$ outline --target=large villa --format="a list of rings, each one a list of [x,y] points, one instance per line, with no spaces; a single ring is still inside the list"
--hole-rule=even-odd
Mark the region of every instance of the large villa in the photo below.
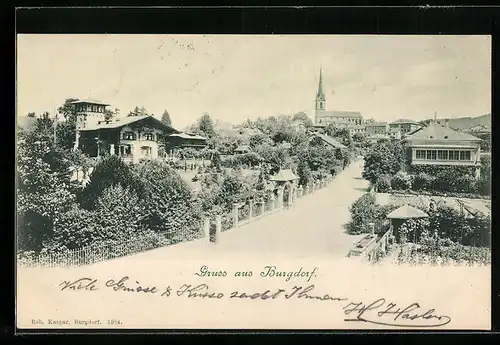
[[[77,117],[75,147],[91,157],[95,157],[106,154],[114,154],[120,156],[124,161],[135,163],[144,158],[154,159],[161,156],[160,147],[164,146],[164,155],[172,155],[180,148],[190,147],[200,149],[206,147],[206,138],[196,135],[182,132],[167,125],[152,116],[133,116],[105,121],[105,111],[108,104],[93,100],[79,100],[74,102]]]

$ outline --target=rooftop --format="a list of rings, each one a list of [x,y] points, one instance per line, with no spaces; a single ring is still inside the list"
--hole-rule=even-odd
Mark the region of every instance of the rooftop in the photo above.
[[[362,118],[362,116],[360,112],[354,111],[317,111],[318,118],[319,117],[331,116],[334,117],[343,117],[358,118]]]
[[[205,140],[206,138],[195,134],[185,133],[186,132],[183,132],[179,133],[175,133],[168,136],[173,137],[177,137],[185,139],[196,139]]]
[[[181,133],[180,132],[165,124],[154,117],[149,115],[144,115],[140,116],[129,116],[122,118],[120,118],[106,122],[97,124],[96,126],[83,128],[79,131],[89,131],[105,129],[113,129],[122,127],[142,120],[149,119],[156,123],[160,126],[172,128],[171,129],[175,132]]]
[[[342,149],[347,148],[346,146],[339,142],[335,139],[329,136],[322,134],[314,134],[310,137],[318,137],[331,146]]]
[[[391,125],[400,124],[413,124],[418,125],[419,123],[413,120],[407,119],[399,119],[395,121],[390,123]]]
[[[374,122],[370,123],[365,123],[365,126],[368,127],[382,126],[386,126],[388,124],[385,122]]]
[[[82,99],[80,100],[79,100],[71,102],[73,104],[87,103],[92,104],[107,106],[109,106],[109,104],[96,100],[92,99]]]
[[[454,130],[448,127],[439,124],[433,123],[428,126],[421,129],[412,133],[412,134],[407,136],[407,140],[416,139],[423,139],[430,140],[428,139],[441,140],[446,140],[469,141],[481,141],[482,139],[476,137],[470,134],[463,132]]]
[[[298,179],[299,179],[299,177],[293,173],[294,172],[290,169],[280,169],[280,170],[278,173],[271,177],[270,178],[271,181],[278,181],[282,182],[287,181],[292,181]]]
[[[387,215],[387,218],[392,219],[405,219],[420,218],[424,218],[428,217],[428,214],[417,208],[406,204],[391,212]]]

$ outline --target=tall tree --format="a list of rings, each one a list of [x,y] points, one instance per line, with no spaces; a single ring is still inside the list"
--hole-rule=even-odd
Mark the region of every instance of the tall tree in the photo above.
[[[27,117],[34,118],[35,118],[35,113],[33,112],[31,112],[27,114]]]
[[[199,120],[198,126],[199,128],[204,134],[207,138],[211,138],[215,136],[215,131],[214,124],[212,119],[208,113],[204,113],[202,117]]]
[[[73,98],[70,98],[66,99],[63,105],[58,108],[58,113],[63,115],[63,116],[67,122],[74,124],[76,123],[76,110],[75,105],[72,103],[76,101],[79,99]]]
[[[146,107],[141,106],[141,107],[136,106],[133,110],[129,112],[127,116],[143,116],[150,115],[145,108]]]
[[[162,115],[161,120],[161,121],[168,126],[172,126],[171,118],[167,110],[166,109]]]

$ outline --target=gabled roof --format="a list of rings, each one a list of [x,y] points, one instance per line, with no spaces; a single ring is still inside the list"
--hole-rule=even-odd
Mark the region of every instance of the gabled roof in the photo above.
[[[407,119],[399,119],[395,121],[390,123],[390,125],[401,124],[413,124],[418,125],[419,123],[413,120]]]
[[[148,115],[144,115],[142,116],[129,116],[98,124],[93,127],[88,127],[80,129],[80,131],[89,131],[107,129],[113,129],[118,128],[147,119],[153,122],[162,128],[167,128],[172,131],[176,133],[180,133],[181,132],[165,124],[159,120],[152,116]]]
[[[177,137],[185,139],[195,139],[206,140],[206,138],[198,135],[182,132],[180,133],[178,133],[170,134],[169,137]]]
[[[321,117],[327,116],[338,117],[345,117],[358,118],[362,118],[362,116],[360,112],[354,111],[317,111],[317,115]]]
[[[454,130],[448,127],[443,126],[439,124],[433,123],[407,136],[407,140],[415,139],[438,140],[446,140],[469,141],[481,141],[482,139],[476,137],[470,134],[463,132]]]
[[[293,173],[294,172],[290,169],[280,169],[280,171],[275,175],[269,178],[272,181],[281,181],[279,182],[292,181],[298,179],[299,179],[299,177]]]
[[[341,149],[346,149],[347,147],[333,138],[329,136],[322,134],[314,134],[310,137],[318,137],[320,138],[326,143],[333,147]]]
[[[391,212],[387,215],[387,218],[392,219],[405,219],[420,218],[424,218],[428,217],[428,214],[415,207],[406,204]]]
[[[98,105],[109,106],[109,104],[104,103],[100,101],[92,99],[83,99],[79,100],[71,102],[73,104],[85,103],[94,104]]]

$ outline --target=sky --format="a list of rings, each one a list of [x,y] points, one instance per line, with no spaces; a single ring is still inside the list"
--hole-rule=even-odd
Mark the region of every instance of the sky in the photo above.
[[[52,112],[68,98],[90,98],[109,103],[111,109],[118,108],[122,117],[136,106],[142,106],[159,118],[166,109],[170,114],[174,127],[182,128],[194,122],[206,111],[216,120],[237,124],[247,119],[305,112],[313,119],[315,97],[318,85],[319,71],[322,66],[327,110],[358,111],[366,118],[373,118],[379,121],[392,121],[402,117],[418,120],[434,117],[436,111],[438,118],[448,118],[483,115],[491,112],[491,36],[426,36],[278,35],[45,35],[36,34],[17,36],[17,114]]]

